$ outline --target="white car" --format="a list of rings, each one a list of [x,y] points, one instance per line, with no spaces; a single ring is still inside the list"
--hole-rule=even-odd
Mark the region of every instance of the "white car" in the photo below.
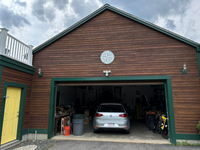
[[[101,103],[98,108],[95,114],[93,121],[93,125],[94,131],[95,133],[99,131],[99,130],[106,129],[118,129],[123,130],[127,133],[130,133],[130,119],[128,115],[128,114],[124,108],[122,104],[118,103]]]

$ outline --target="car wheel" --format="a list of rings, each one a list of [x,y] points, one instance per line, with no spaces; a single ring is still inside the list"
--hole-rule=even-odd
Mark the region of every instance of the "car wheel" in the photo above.
[[[168,133],[166,131],[162,131],[161,133],[163,138],[168,139]]]
[[[130,129],[128,130],[126,130],[125,133],[128,134],[130,133]]]
[[[93,129],[95,130],[92,132],[97,133],[100,131],[98,129]]]

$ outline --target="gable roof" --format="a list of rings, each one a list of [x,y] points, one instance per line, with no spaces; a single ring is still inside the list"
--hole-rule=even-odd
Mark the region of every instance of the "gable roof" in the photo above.
[[[161,32],[172,37],[190,45],[196,47],[197,51],[200,51],[200,44],[184,37],[170,31],[160,27],[147,21],[146,21],[135,16],[125,12],[121,10],[109,5],[110,4],[105,4],[105,5],[95,11],[81,20],[76,23],[68,28],[64,30],[58,34],[54,36],[45,42],[33,49],[33,54],[37,53],[39,51],[45,47],[63,36],[67,34],[73,30],[77,28],[86,22],[99,14],[105,10],[109,10],[121,15],[137,22],[147,26],[151,28]]]

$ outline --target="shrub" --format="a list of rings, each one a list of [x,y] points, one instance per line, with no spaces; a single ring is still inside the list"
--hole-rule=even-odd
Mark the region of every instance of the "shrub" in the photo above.
[[[200,120],[197,125],[197,129],[199,130],[199,135],[200,133]]]

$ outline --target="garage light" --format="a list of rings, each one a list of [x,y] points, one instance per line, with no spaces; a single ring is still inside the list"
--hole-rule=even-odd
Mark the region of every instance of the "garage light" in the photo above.
[[[41,77],[43,76],[43,73],[39,67],[38,72],[38,76]]]
[[[105,76],[108,77],[111,71],[110,70],[106,70],[102,72],[105,73]]]
[[[185,63],[184,62],[183,68],[181,70],[182,74],[187,74],[187,67]]]

